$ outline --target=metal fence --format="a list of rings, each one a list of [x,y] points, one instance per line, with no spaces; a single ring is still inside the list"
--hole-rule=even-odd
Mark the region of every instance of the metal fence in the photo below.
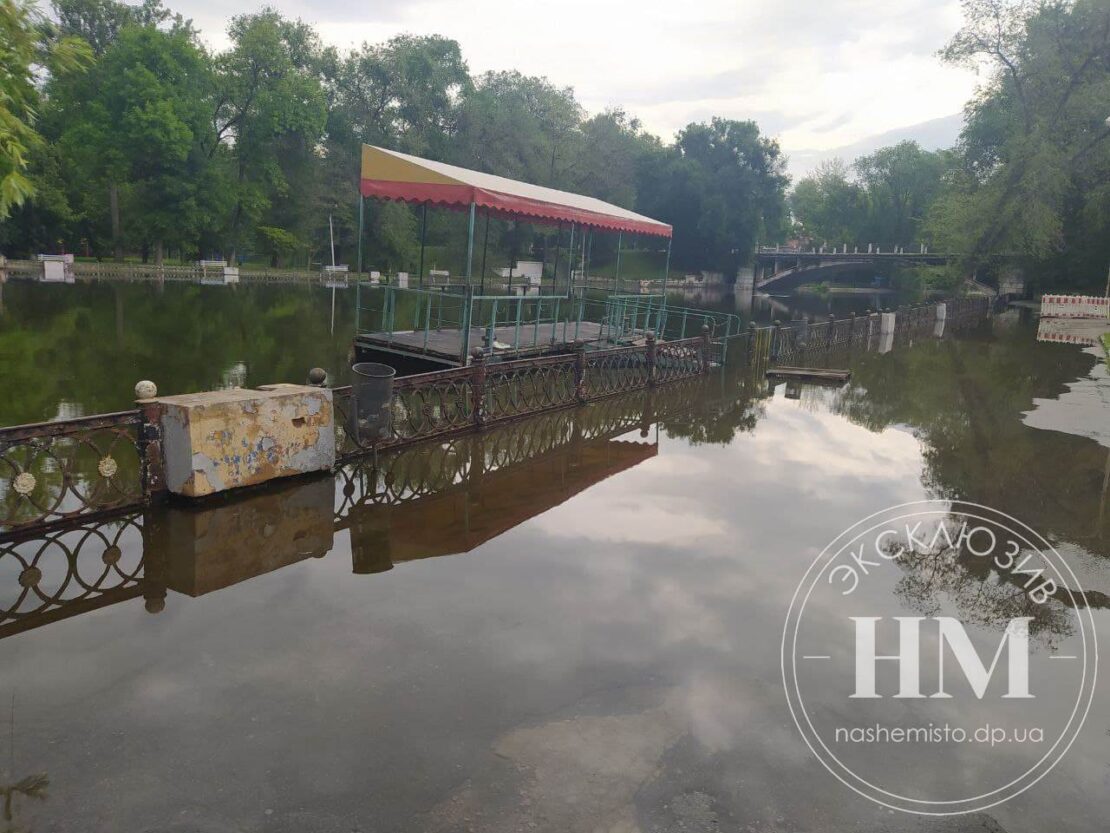
[[[178,264],[130,263],[77,261],[66,266],[67,275],[75,280],[108,280],[120,282],[224,283],[222,269],[214,266],[203,267],[197,264]],[[328,282],[354,282],[361,276],[353,272],[324,274],[322,269],[299,269],[261,268],[252,266],[240,268],[233,282],[243,283],[290,284],[312,284]],[[43,274],[43,263],[33,260],[9,260],[0,267],[1,271],[12,277],[39,280]],[[363,273],[361,277],[364,282],[370,279],[369,273]]]
[[[79,517],[103,515],[142,502],[149,490],[144,455],[146,439],[142,414],[138,409],[116,413],[0,429],[0,527],[18,529],[64,521]]]
[[[705,373],[710,363],[711,343],[706,336],[659,344],[650,333],[642,345],[590,351],[580,347],[575,353],[488,364],[485,354],[476,350],[469,366],[405,377],[395,381],[392,400],[387,407],[388,421],[380,434],[371,440],[360,439],[350,425],[353,389],[349,386],[333,389],[337,418],[337,444],[341,458],[465,431],[506,420],[584,403],[608,396]]]

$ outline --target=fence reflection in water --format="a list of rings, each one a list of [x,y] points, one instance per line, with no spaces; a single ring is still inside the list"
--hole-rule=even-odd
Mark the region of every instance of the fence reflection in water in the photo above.
[[[575,409],[553,410],[532,418],[503,423],[480,433],[450,437],[352,461],[332,475],[283,482],[280,486],[224,501],[187,506],[151,506],[137,512],[98,521],[74,521],[63,527],[8,536],[0,544],[0,638],[126,601],[140,599],[151,614],[164,610],[168,591],[193,598],[326,554],[334,548],[337,533],[349,533],[354,573],[382,572],[401,561],[467,551],[603,480],[656,455],[658,445],[653,429],[660,417],[681,412],[713,391],[713,381],[699,376],[661,390],[640,390]]]

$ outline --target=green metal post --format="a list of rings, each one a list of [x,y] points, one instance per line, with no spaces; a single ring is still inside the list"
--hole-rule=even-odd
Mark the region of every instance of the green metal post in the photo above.
[[[574,258],[574,236],[575,226],[571,222],[570,231],[570,235],[568,251],[568,280],[567,280],[568,294],[573,284]],[[557,292],[557,285],[554,290]]]
[[[672,238],[668,238],[667,254],[663,279],[663,292],[662,307],[665,311],[667,302],[667,282],[669,274],[669,266],[671,255],[671,250]]]
[[[558,271],[561,249],[561,235],[562,225],[560,222],[557,227],[556,236],[556,250],[553,268],[553,292],[557,287]]]
[[[428,295],[426,299],[424,331],[424,349],[427,350],[430,327],[431,309],[433,301],[433,295]]]
[[[469,212],[468,241],[466,271],[467,285],[469,286],[471,282],[474,241],[475,219],[476,204],[471,202]]]
[[[490,213],[487,211],[485,226],[484,237],[481,272],[480,279],[481,291],[484,295],[484,283],[486,271],[489,231],[490,219]]]
[[[365,198],[360,195],[358,235],[357,248],[357,263],[356,268],[357,272],[361,274],[362,270],[363,256],[363,240],[364,218],[364,210]]]
[[[418,285],[422,287],[424,274],[425,246],[427,215],[427,204],[426,202],[422,204],[421,236],[420,241],[420,259]]]
[[[519,349],[521,320],[522,316],[522,308],[524,299],[522,295],[517,301],[516,312],[515,332],[514,339],[514,349]]]
[[[669,274],[669,266],[671,255],[671,246],[672,242],[671,238],[668,238],[668,242],[664,273],[663,278],[663,286],[664,304],[666,299],[666,294],[667,282]]]
[[[592,250],[593,234],[592,230],[586,230],[583,234],[583,256],[582,260],[583,264],[583,286],[588,280],[592,257]]]
[[[469,363],[470,329],[471,324],[472,288],[468,282],[463,298],[463,305],[461,326],[463,338],[460,359],[462,365],[465,366]]]
[[[492,313],[490,322],[488,328],[488,343],[489,353],[492,355],[494,351],[494,346],[496,339],[496,320],[498,304],[498,300],[495,298],[492,303]]]
[[[357,248],[356,279],[356,335],[361,331],[361,280],[363,257],[363,243],[364,209],[365,199],[360,193],[359,200],[359,218]]]
[[[614,289],[619,292],[620,284],[621,247],[622,243],[623,232],[619,232],[618,236],[616,256],[616,261],[614,285]]]

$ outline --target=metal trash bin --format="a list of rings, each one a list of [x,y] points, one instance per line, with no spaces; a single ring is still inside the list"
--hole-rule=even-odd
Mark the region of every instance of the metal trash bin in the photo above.
[[[391,423],[391,404],[393,384],[396,371],[392,366],[371,362],[361,362],[352,365],[352,395],[348,423],[348,432],[361,443],[367,443],[382,437],[387,433]]]

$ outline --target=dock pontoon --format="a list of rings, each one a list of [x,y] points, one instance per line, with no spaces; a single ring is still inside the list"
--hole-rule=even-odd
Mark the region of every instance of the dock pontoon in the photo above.
[[[672,226],[597,199],[364,145],[360,189],[358,274],[363,272],[362,242],[366,197],[420,205],[421,246],[418,274],[358,284],[355,347],[359,357],[434,367],[467,365],[478,349],[492,362],[568,351],[575,342],[597,347],[634,343],[652,333],[661,339],[694,336],[705,324],[717,329],[722,315],[704,311],[667,308],[666,283]],[[547,262],[541,262],[538,279],[533,261],[514,282],[514,267],[486,270],[489,217],[558,228],[550,279],[546,277]],[[424,270],[428,207],[451,209],[468,215],[465,273],[454,280],[445,269]],[[661,294],[640,294],[640,280],[630,282],[637,292],[621,292],[620,262],[624,235],[645,235],[666,242]],[[615,276],[610,285],[601,287],[587,275],[591,236],[596,232],[617,233]],[[487,222],[477,274],[475,236],[478,218],[484,216]],[[564,231],[570,231],[564,265],[562,241]],[[727,321],[730,331],[739,322]]]

